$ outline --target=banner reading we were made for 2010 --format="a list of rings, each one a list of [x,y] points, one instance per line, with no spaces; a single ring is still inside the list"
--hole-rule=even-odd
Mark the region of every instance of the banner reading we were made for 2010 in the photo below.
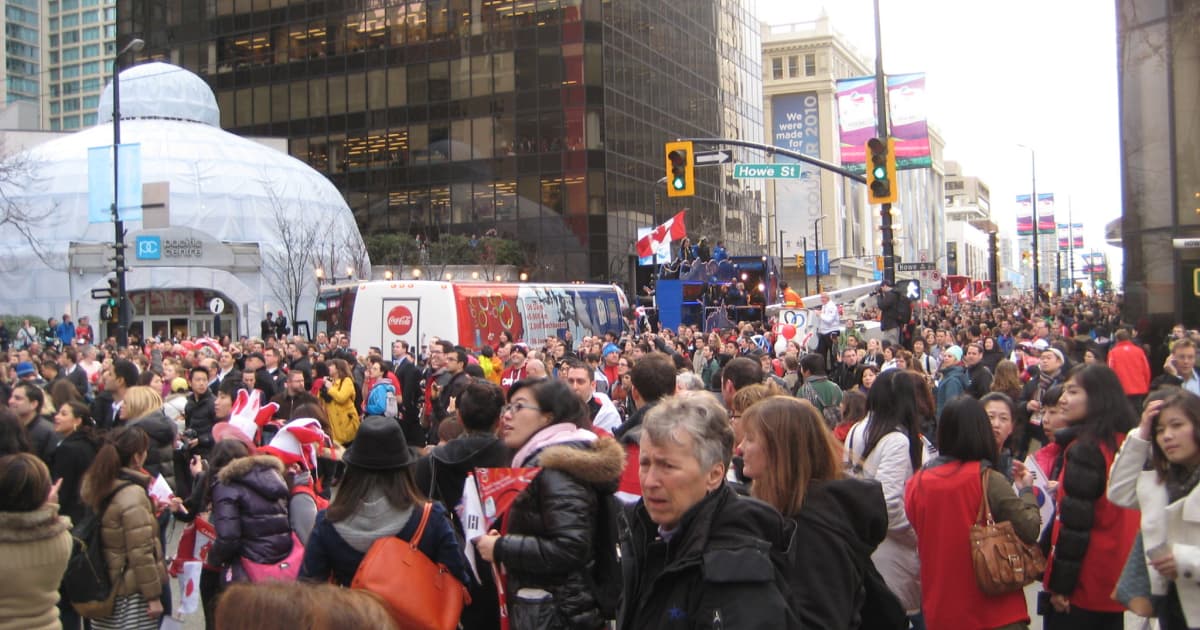
[[[896,141],[897,170],[931,167],[931,161],[927,120],[925,73],[887,75],[890,134]],[[843,167],[855,173],[865,173],[865,143],[877,135],[877,110],[875,77],[860,77],[837,80],[837,107],[840,138],[840,159]]]

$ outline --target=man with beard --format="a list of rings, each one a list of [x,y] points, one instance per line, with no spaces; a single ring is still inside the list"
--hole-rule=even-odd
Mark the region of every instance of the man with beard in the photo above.
[[[963,362],[969,379],[968,394],[977,399],[981,399],[991,391],[993,377],[989,369],[982,363],[983,355],[982,345],[976,343],[971,343],[966,347]]]

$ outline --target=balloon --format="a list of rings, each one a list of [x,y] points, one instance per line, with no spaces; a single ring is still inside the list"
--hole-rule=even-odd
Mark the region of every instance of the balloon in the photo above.
[[[782,336],[786,339],[791,340],[796,334],[796,329],[794,325],[790,324],[785,324],[782,328]]]

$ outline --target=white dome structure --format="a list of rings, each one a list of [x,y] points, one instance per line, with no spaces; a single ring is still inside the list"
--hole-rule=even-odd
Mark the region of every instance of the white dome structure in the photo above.
[[[127,284],[134,310],[131,329],[153,334],[160,332],[159,321],[179,320],[171,314],[183,306],[155,308],[154,303],[181,299],[175,294],[193,292],[198,297],[186,308],[192,320],[213,318],[203,307],[212,295],[224,298],[228,322],[224,331],[255,335],[266,308],[286,310],[290,318],[309,320],[317,288],[314,268],[369,270],[369,261],[353,215],[339,191],[319,172],[285,153],[221,130],[215,96],[202,79],[178,66],[153,61],[126,69],[120,74],[121,142],[141,144],[141,183],[166,182],[169,224],[162,224],[163,213],[144,206],[146,222],[126,219]],[[58,317],[66,311],[76,318],[89,314],[96,323],[100,302],[91,298],[91,288],[107,288],[112,265],[113,223],[88,223],[88,149],[113,144],[111,82],[100,99],[98,126],[41,144],[17,156],[31,171],[1,192],[25,213],[43,217],[30,230],[41,254],[11,228],[0,232],[0,279],[7,291],[0,312]],[[287,265],[281,253],[302,244],[306,270],[297,270],[303,296],[295,313],[279,288]],[[160,250],[143,252],[135,249],[149,239],[159,243]],[[296,235],[319,234],[319,243],[308,243]],[[205,332],[192,321],[185,335]],[[170,324],[172,333],[182,332],[177,324]],[[120,162],[121,171],[134,166]]]

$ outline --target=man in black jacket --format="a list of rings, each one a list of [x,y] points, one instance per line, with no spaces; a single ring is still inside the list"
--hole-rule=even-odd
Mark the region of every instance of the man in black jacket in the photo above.
[[[399,339],[392,344],[392,364],[394,373],[400,384],[400,391],[401,425],[406,439],[410,445],[421,444],[423,440],[423,432],[420,425],[419,419],[422,397],[421,380],[422,376],[421,369],[417,366],[409,352],[410,348],[408,342]]]
[[[431,499],[441,501],[451,514],[460,501],[466,477],[477,468],[508,467],[511,463],[511,452],[496,435],[495,430],[504,402],[504,392],[497,384],[481,379],[473,379],[457,399],[457,411],[466,431],[464,435],[434,448],[432,452],[418,461],[413,470],[418,488]],[[479,571],[482,584],[470,585],[471,603],[464,608],[461,621],[464,628],[499,628],[498,597],[491,571]]]
[[[112,429],[115,425],[120,407],[124,399],[125,391],[130,387],[137,386],[138,376],[138,369],[132,362],[122,359],[116,359],[102,374],[103,391],[97,395],[92,404],[92,416],[98,428],[102,430]]]
[[[793,541],[794,525],[765,503],[738,496],[724,481],[734,440],[728,417],[716,400],[706,396],[666,398],[647,414],[640,443],[642,499],[621,516],[621,546],[623,593],[617,626],[629,630],[702,627],[750,629],[798,629],[799,619],[791,607],[785,553]]]
[[[991,391],[993,376],[990,370],[982,363],[983,355],[982,346],[978,343],[972,343],[967,345],[964,352],[963,363],[966,369],[969,382],[967,393],[977,399],[981,399]]]
[[[894,283],[885,280],[880,284],[877,302],[880,312],[880,327],[882,338],[896,345],[900,343],[900,304],[901,296],[895,291]]]
[[[206,368],[198,366],[192,368],[189,375],[192,392],[188,395],[184,415],[187,429],[195,432],[195,436],[188,439],[186,446],[195,454],[205,456],[214,444],[212,429],[215,419],[214,396],[209,388],[210,374]]]

